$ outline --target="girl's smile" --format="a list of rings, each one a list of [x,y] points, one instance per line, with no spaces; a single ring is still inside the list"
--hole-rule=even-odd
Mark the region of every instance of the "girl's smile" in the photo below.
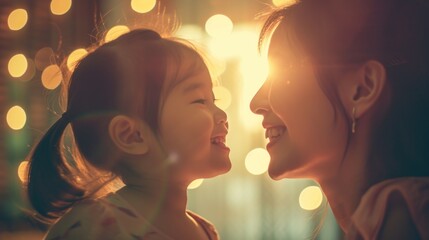
[[[211,139],[211,143],[216,146],[221,148],[221,149],[229,152],[230,150],[228,146],[226,146],[226,138],[227,132],[226,132],[212,138]]]
[[[226,136],[228,132],[228,126],[226,113],[215,105],[211,79],[207,68],[203,67],[199,68],[191,75],[185,75],[185,70],[196,64],[203,66],[203,64],[190,61],[184,61],[182,68],[177,70],[179,76],[181,75],[186,76],[183,81],[172,88],[167,97],[163,106],[161,114],[161,138],[167,151],[177,155],[178,160],[175,166],[177,176],[181,176],[187,179],[202,178],[212,177],[228,171],[231,167],[229,156],[230,149],[226,146]]]

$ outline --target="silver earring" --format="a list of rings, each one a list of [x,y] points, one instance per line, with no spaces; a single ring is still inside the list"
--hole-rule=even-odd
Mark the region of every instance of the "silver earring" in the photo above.
[[[353,107],[352,112],[352,126],[351,130],[353,134],[356,132],[356,121],[355,117],[356,109],[357,108]]]

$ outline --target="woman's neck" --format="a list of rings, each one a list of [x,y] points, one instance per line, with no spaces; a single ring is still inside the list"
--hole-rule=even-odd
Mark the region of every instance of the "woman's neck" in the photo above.
[[[357,207],[359,203],[361,198],[367,189],[365,180],[362,177],[364,173],[358,174],[354,174],[358,171],[356,171],[349,174],[344,174],[335,178],[336,179],[326,180],[319,182],[325,194],[336,219],[342,230],[346,232],[351,222],[351,218]]]
[[[328,178],[317,180],[321,186],[326,196],[337,221],[343,231],[347,231],[351,222],[351,218],[359,204],[362,197],[368,189],[372,181],[369,179],[368,170],[369,147],[363,132],[359,134],[354,134],[349,145],[347,153],[341,164],[337,170],[335,175]],[[366,143],[364,144],[357,144],[359,143]]]

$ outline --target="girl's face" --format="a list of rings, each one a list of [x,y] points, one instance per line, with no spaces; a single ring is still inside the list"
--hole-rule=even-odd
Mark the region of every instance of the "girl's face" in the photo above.
[[[160,118],[160,136],[166,150],[170,156],[173,166],[190,181],[199,178],[205,178],[212,177],[227,172],[231,167],[229,156],[230,149],[225,144],[225,139],[228,132],[227,117],[226,113],[217,107],[214,103],[214,96],[212,90],[212,80],[206,67],[203,63],[196,71],[190,69],[195,62],[186,57],[179,70],[178,76],[188,76],[169,91],[165,98]]]
[[[270,68],[270,73],[268,79],[251,101],[251,108],[254,113],[263,115],[263,126],[266,130],[266,136],[269,140],[267,148],[271,158],[268,172],[273,179],[279,179],[287,177],[299,177],[316,179],[331,174],[335,174],[335,170],[342,158],[345,147],[347,135],[345,124],[340,117],[334,122],[334,108],[321,88],[310,64],[305,61],[305,56],[302,49],[294,48],[289,41],[295,42],[291,31],[280,25],[273,34],[269,48],[268,56]]]

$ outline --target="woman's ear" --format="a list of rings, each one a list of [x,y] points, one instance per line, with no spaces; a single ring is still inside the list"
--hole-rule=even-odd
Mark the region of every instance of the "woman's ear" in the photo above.
[[[109,135],[112,140],[117,147],[126,153],[135,155],[139,155],[147,153],[149,149],[149,145],[147,139],[145,139],[145,131],[149,130],[142,121],[123,115],[117,115],[110,121],[109,126]]]
[[[384,66],[379,61],[369,60],[363,64],[355,71],[351,74],[350,79],[347,79],[341,86],[340,92],[343,92],[342,97],[348,112],[354,115],[353,117],[357,119],[362,116],[378,102],[383,91],[386,85],[386,71]]]

